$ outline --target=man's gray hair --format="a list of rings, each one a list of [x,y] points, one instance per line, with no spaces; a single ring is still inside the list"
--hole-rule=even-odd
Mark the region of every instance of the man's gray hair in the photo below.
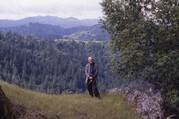
[[[92,60],[93,58],[94,57],[90,56],[89,55],[88,60]]]

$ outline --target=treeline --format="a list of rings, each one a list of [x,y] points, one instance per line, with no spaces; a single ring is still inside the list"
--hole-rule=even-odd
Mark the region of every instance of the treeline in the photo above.
[[[84,68],[87,62],[87,56],[91,55],[95,57],[95,61],[98,65],[100,70],[99,71],[99,75],[98,79],[100,90],[103,91],[108,88],[112,87],[119,84],[120,82],[116,80],[110,73],[108,64],[110,61],[110,51],[108,47],[108,42],[87,42],[65,41],[44,41],[32,38],[33,37],[24,37],[10,32],[6,33],[1,32],[0,35],[0,79],[13,83],[17,84],[23,87],[42,92],[53,93],[61,93],[65,91],[77,92],[81,92],[85,91],[85,81]]]

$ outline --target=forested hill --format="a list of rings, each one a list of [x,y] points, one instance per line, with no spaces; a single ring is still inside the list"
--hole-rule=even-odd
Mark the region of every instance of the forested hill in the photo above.
[[[71,28],[66,28],[59,26],[49,24],[35,23],[28,23],[30,24],[18,26],[5,28],[0,28],[0,31],[9,32],[9,31],[12,32],[16,33],[20,35],[26,35],[26,36],[30,35],[39,39],[47,40],[51,40],[61,38],[80,40],[84,41],[82,40],[88,41],[93,40],[104,41],[109,40],[109,35],[106,31],[102,29],[100,24],[98,24],[91,26],[78,26]]]
[[[98,78],[100,90],[103,91],[108,88],[118,85],[119,81],[115,80],[112,76],[109,70],[110,56],[110,51],[108,47],[108,42],[85,42],[65,41],[49,41],[51,40],[44,41],[32,38],[33,37],[24,37],[10,32],[8,33],[0,33],[0,79],[13,83],[17,84],[23,87],[38,91],[50,93],[75,92],[81,92],[85,90],[85,82],[84,84],[85,77],[84,72],[84,68],[87,62],[87,57],[90,55],[94,56],[96,64],[98,64],[99,68],[99,76]]]
[[[109,40],[109,34],[105,31],[107,30],[101,29],[102,25],[100,24],[98,19],[86,19],[80,20],[76,18],[61,18],[53,16],[38,16],[34,17],[28,17],[23,19],[17,20],[0,20],[0,31],[4,31],[8,32],[9,31],[17,33],[24,36],[25,35],[30,35],[38,38],[47,40],[52,39],[50,40],[61,38],[65,38],[79,40],[99,40],[103,41],[105,40]]]
[[[32,17],[27,17],[22,19],[14,20],[1,19],[0,22],[0,28],[16,27],[19,26],[24,25],[28,25],[30,23],[39,23],[52,25],[59,26],[66,28],[69,28],[81,26],[92,26],[98,24],[99,20],[97,19],[83,19],[81,20],[73,17],[63,18],[55,16],[34,16]]]

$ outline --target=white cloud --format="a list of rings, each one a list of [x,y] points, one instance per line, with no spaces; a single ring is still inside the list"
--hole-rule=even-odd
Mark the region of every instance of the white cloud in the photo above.
[[[62,17],[68,17],[87,18],[98,18],[102,15],[101,8],[100,4],[99,3],[103,0],[0,0],[0,19],[17,19],[29,16],[46,15],[50,15]]]

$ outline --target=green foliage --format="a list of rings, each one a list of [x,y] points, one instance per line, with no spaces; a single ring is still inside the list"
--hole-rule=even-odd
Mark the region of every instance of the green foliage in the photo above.
[[[110,72],[108,68],[109,55],[110,51],[107,45],[107,43],[103,42],[89,42],[63,41],[44,41],[32,38],[33,37],[23,37],[16,34],[8,33],[1,33],[0,36],[0,77],[4,80],[13,83],[15,83],[23,87],[28,88],[39,91],[50,93],[61,93],[67,90],[74,92],[80,92],[85,91],[85,79],[84,68],[87,62],[87,57],[90,55],[94,56],[96,60],[95,61],[98,66],[99,64],[99,78],[98,76],[100,90],[103,91],[107,88],[110,88],[117,84],[118,81],[113,80],[113,77]]]
[[[103,7],[104,16],[103,21],[104,26],[110,34],[112,38],[111,45],[114,51],[119,51],[121,56],[117,59],[114,59],[114,69],[122,78],[127,79],[143,79],[155,84],[157,88],[161,89],[162,93],[166,100],[167,104],[171,105],[175,107],[179,107],[178,97],[179,97],[179,48],[179,6],[176,0],[161,0],[157,1],[153,0],[127,0],[129,1],[121,0],[104,0],[101,4]]]

